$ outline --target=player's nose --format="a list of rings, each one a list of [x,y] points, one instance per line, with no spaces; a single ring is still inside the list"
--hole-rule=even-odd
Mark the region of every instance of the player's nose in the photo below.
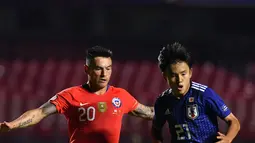
[[[101,75],[99,76],[104,77],[106,74],[106,72],[104,68],[101,72]]]
[[[183,81],[183,77],[180,75],[178,75],[177,82],[177,83],[181,83]]]

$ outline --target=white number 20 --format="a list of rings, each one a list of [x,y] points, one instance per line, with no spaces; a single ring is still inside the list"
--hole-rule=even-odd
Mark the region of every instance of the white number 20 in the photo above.
[[[179,125],[175,125],[176,132],[177,136],[177,140],[185,140],[185,135],[187,134],[188,139],[191,139],[191,137],[189,129],[187,124],[177,124]]]
[[[79,121],[93,121],[95,118],[95,111],[96,111],[94,107],[91,106],[86,109],[83,107],[78,108],[78,112],[80,113],[79,117]]]

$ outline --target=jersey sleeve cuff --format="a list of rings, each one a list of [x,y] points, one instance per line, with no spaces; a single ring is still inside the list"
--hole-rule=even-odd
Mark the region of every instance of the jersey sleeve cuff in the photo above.
[[[59,108],[59,103],[57,101],[51,100],[50,101],[51,104],[52,102],[53,106],[54,104],[56,108],[58,113],[62,113],[60,106]]]
[[[135,110],[138,106],[138,102],[136,100],[133,106],[132,105],[131,111]]]
[[[223,119],[227,117],[227,116],[231,114],[231,111],[229,110],[225,112],[221,118]]]

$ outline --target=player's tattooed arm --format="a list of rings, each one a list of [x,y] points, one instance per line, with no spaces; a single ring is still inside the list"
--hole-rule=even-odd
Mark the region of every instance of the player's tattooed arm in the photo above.
[[[150,120],[152,120],[154,115],[154,107],[145,106],[145,105],[138,103],[138,104],[137,108],[129,113],[131,115],[139,117]]]
[[[55,105],[51,103],[49,102],[51,101],[49,101],[45,103],[41,106],[38,108],[42,110],[42,115],[46,117],[52,114],[53,114],[57,113],[57,109]]]
[[[27,111],[24,113],[19,117],[13,121],[9,122],[6,122],[0,123],[0,131],[9,131],[14,129],[23,128],[34,125],[41,121],[44,118],[52,114],[57,113],[57,109],[56,109],[55,105],[54,105],[49,102],[44,103],[41,107]]]

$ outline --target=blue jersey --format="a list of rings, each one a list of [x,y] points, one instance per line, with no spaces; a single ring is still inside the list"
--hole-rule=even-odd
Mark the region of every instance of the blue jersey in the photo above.
[[[217,116],[223,119],[231,113],[229,109],[224,103],[222,99],[210,88],[204,85],[194,82],[192,82],[189,90],[186,95],[180,98],[179,99],[172,94],[171,89],[167,90],[160,95],[155,104],[155,114],[153,122],[153,126],[156,128],[162,128],[166,121],[168,123],[169,127],[172,138],[172,143],[211,143],[215,142],[218,130],[218,125]]]

